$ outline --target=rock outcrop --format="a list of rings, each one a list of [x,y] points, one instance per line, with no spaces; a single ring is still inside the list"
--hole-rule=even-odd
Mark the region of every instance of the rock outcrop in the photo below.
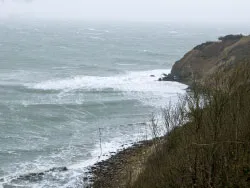
[[[219,37],[219,41],[211,42],[207,42],[197,46],[190,51],[186,54],[184,56],[181,60],[177,61],[173,66],[170,75],[167,77],[174,78],[178,78],[178,81],[183,82],[189,84],[194,80],[200,80],[205,78],[221,68],[229,67],[241,62],[245,59],[250,59],[250,36],[236,35],[228,35],[220,38]]]
[[[177,81],[178,83],[179,79],[177,76],[170,74],[162,74],[162,77],[159,78],[158,81]]]

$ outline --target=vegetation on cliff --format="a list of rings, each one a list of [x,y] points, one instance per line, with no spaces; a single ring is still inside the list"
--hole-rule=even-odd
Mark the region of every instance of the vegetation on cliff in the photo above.
[[[174,65],[171,74],[165,76],[167,81],[174,80],[176,75],[181,81],[188,83],[192,83],[192,90],[184,96],[180,97],[179,103],[175,105],[170,104],[162,111],[165,127],[157,125],[155,118],[152,118],[151,129],[156,138],[152,141],[150,147],[146,146],[143,150],[135,148],[132,153],[128,150],[129,155],[123,155],[122,160],[118,159],[120,162],[112,160],[110,167],[118,170],[113,173],[110,169],[105,173],[96,177],[102,181],[97,181],[98,185],[93,187],[120,187],[141,188],[192,187],[195,188],[213,188],[217,187],[238,188],[250,187],[250,70],[250,36],[246,37],[241,35],[230,35],[219,38],[220,42],[208,42],[197,46]],[[160,138],[156,136],[160,129],[166,130],[166,135]],[[101,166],[100,173],[104,169],[105,172],[106,167]],[[110,181],[108,186],[106,181]]]
[[[181,99],[180,105],[174,107],[170,107],[164,110],[165,120],[165,124],[168,129],[171,124],[173,128],[165,138],[165,143],[158,147],[155,153],[150,156],[146,164],[145,170],[141,173],[139,177],[132,187],[136,188],[191,187],[200,187],[204,188],[221,187],[250,187],[250,95],[250,59],[236,65],[232,68],[224,69],[213,73],[210,78],[213,88],[209,87],[194,87],[194,91]]]

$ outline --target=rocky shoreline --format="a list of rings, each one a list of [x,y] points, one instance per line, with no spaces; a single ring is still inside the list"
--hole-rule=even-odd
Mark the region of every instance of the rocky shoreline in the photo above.
[[[163,138],[155,139],[147,141],[143,141],[134,144],[130,147],[119,152],[107,160],[99,162],[90,168],[90,173],[92,177],[90,179],[90,183],[89,187],[98,188],[125,188],[130,186],[137,178],[139,174],[143,171],[145,162],[147,161],[147,159],[152,153],[155,149],[156,144],[160,143]]]

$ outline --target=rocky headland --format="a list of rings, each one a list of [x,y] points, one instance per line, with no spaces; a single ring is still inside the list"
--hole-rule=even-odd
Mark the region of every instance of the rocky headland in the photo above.
[[[189,85],[195,80],[201,82],[214,73],[223,69],[229,69],[235,65],[247,59],[250,59],[250,36],[236,35],[228,35],[223,37],[219,37],[219,41],[210,42],[206,42],[195,47],[190,51],[183,56],[179,61],[175,62],[169,75],[165,75],[160,81],[178,81]]]

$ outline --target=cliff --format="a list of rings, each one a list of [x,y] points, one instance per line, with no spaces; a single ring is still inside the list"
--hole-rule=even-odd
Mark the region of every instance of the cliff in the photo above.
[[[250,131],[249,127],[250,115],[250,37],[238,35],[230,35],[228,36],[219,38],[220,41],[214,42],[207,42],[196,47],[185,55],[180,61],[176,62],[170,75],[166,75],[162,80],[171,81],[171,79],[187,83],[192,83],[193,79],[198,80],[198,85],[194,84],[192,92],[187,92],[185,96],[181,98],[177,106],[167,106],[163,111],[163,123],[168,130],[170,124],[173,127],[166,133],[164,143],[160,146],[156,144],[156,151],[149,156],[145,164],[144,170],[139,175],[136,181],[133,183],[132,188],[147,188],[180,187],[187,188],[191,187],[196,188],[231,188],[235,187],[250,188]]]
[[[178,81],[190,84],[194,80],[199,80],[207,78],[210,75],[221,69],[229,68],[245,60],[246,59],[250,59],[250,36],[236,35],[228,35],[224,37],[220,37],[218,41],[212,42],[207,42],[197,46],[190,51],[181,59],[174,64],[171,71],[170,77],[174,78],[178,78]]]
[[[173,81],[192,82],[194,78],[205,84],[201,87],[193,87],[193,91],[189,92],[174,105],[169,104],[162,112],[164,130],[162,126],[157,124],[157,120],[152,122],[152,135],[165,132],[164,136],[135,147],[122,151],[107,161],[101,162],[92,168],[94,176],[94,182],[93,187],[114,187],[147,188],[180,187],[187,188],[192,187],[196,188],[203,187],[207,188],[218,187],[235,187],[250,188],[250,157],[249,153],[250,143],[250,131],[249,127],[250,117],[250,56],[250,36],[234,35],[229,35],[221,38],[216,42],[207,42],[197,46],[189,52],[179,61],[174,64],[171,74],[163,76],[160,81]]]

